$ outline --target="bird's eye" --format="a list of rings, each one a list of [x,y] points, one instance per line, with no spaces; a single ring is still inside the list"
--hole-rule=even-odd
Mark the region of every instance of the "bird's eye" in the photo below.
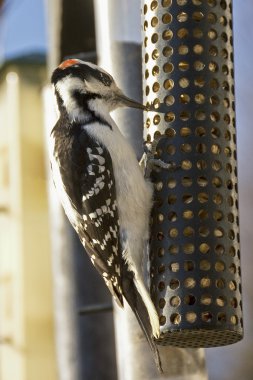
[[[100,74],[101,79],[104,84],[104,85],[109,86],[111,85],[112,81],[109,76],[109,75],[100,72],[99,74]]]

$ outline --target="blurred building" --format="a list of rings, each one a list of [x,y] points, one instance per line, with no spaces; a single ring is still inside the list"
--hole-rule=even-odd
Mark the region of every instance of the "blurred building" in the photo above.
[[[51,266],[47,196],[45,175],[43,121],[41,90],[46,77],[45,57],[36,55],[21,57],[15,60],[7,61],[0,71],[0,226],[0,341],[0,380],[42,380],[46,379],[53,380],[57,379],[56,370],[53,316]]]

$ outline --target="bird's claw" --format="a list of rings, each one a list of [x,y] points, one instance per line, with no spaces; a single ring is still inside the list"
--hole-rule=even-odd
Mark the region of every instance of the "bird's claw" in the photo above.
[[[168,170],[175,170],[178,168],[176,164],[173,162],[169,162],[167,163],[160,159],[150,158],[149,158],[146,163],[145,172],[145,178],[149,178],[152,171],[153,170],[161,169]]]
[[[168,170],[174,170],[176,168],[176,164],[173,162],[169,162],[167,163],[160,159],[150,158],[148,162],[148,163],[151,167],[151,169],[155,167],[156,167]]]
[[[177,166],[175,162],[165,162],[159,158],[155,158],[156,150],[158,142],[158,140],[155,140],[151,143],[145,143],[144,146],[144,153],[142,159],[141,158],[140,164],[144,170],[144,174],[145,178],[149,178],[151,173],[153,169],[158,168],[164,169],[167,170],[175,170],[179,168],[179,166]]]

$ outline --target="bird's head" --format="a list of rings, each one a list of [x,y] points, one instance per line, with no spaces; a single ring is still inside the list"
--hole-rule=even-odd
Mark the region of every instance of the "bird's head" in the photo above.
[[[122,91],[118,88],[112,76],[96,65],[92,63],[82,61],[78,59],[69,59],[62,62],[54,71],[52,75],[51,81],[55,88],[59,109],[64,108],[73,119],[77,119],[86,112],[90,110],[99,112],[98,107],[106,112],[110,112],[119,107],[130,107],[142,109],[147,109],[144,105],[133,100],[124,95]]]

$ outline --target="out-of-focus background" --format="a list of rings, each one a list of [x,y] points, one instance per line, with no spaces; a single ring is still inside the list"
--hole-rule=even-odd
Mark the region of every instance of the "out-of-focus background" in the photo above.
[[[114,336],[110,297],[85,256],[72,230],[64,218],[48,177],[47,141],[48,129],[55,119],[54,105],[48,85],[50,71],[63,57],[82,51],[86,60],[96,61],[96,47],[100,52],[108,48],[96,39],[95,30],[107,28],[106,1],[84,0],[54,0],[46,2],[42,0],[0,0],[0,7],[0,380],[37,380],[116,379]],[[206,362],[209,380],[251,380],[253,376],[253,291],[252,281],[253,263],[251,259],[253,243],[253,179],[252,156],[253,132],[252,123],[253,87],[252,68],[253,54],[252,50],[253,30],[252,24],[253,12],[252,0],[234,0],[234,34],[237,126],[242,262],[245,337],[243,341],[232,346],[206,350]],[[126,40],[137,44],[141,44],[140,5],[139,0],[130,0],[135,16],[128,19],[134,24],[132,33],[126,35]],[[94,304],[100,306],[101,312],[90,315],[87,311],[87,307]],[[82,316],[78,313],[84,306],[86,313]],[[121,27],[119,20],[115,19],[116,29]],[[124,13],[124,1],[121,9]],[[106,67],[106,54],[104,60]]]

